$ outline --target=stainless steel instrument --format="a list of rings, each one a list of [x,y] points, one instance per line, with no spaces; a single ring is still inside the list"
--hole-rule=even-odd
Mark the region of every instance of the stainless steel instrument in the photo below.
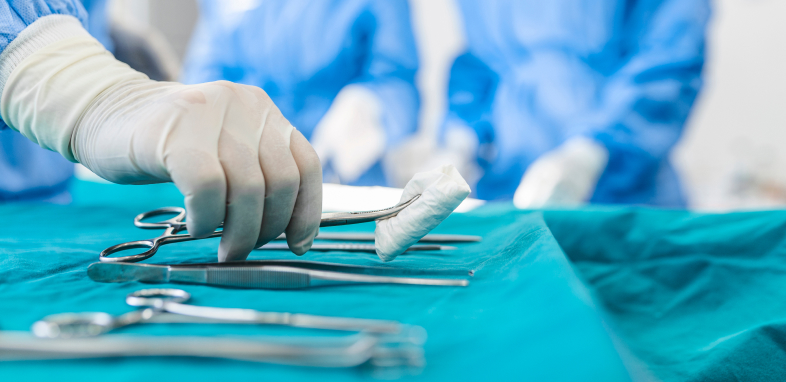
[[[356,284],[398,284],[440,286],[467,286],[470,282],[464,278],[401,277],[394,275],[397,271],[379,267],[361,267],[324,263],[272,260],[274,261],[255,261],[202,264],[164,265],[124,263],[93,263],[88,268],[88,275],[92,280],[100,282],[126,282],[137,281],[149,283],[177,283],[206,285],[239,288],[276,289],[296,289],[320,286]],[[463,276],[472,275],[472,272],[464,271],[432,272],[411,270],[407,271],[402,270],[400,274],[407,275],[459,275]]]
[[[150,258],[156,253],[160,246],[168,244],[203,239],[193,237],[187,234],[177,233],[187,229],[185,218],[186,214],[185,209],[178,207],[166,207],[143,213],[135,217],[134,226],[144,229],[164,229],[164,233],[160,236],[152,239],[132,241],[111,246],[100,253],[100,262],[138,262]],[[391,218],[395,216],[402,210],[418,199],[421,195],[418,195],[407,201],[386,209],[361,212],[322,213],[320,227],[355,224]],[[148,250],[138,254],[115,257],[108,256],[123,251],[140,248]],[[142,220],[158,216],[175,214],[175,216],[159,222],[146,222]],[[221,237],[223,224],[217,230],[205,238]]]
[[[184,290],[155,288],[136,291],[126,296],[126,303],[141,309],[117,316],[94,312],[57,314],[46,317],[32,325],[33,336],[26,332],[0,331],[0,361],[156,356],[201,357],[221,358],[292,365],[323,367],[351,367],[366,364],[387,370],[403,367],[419,369],[424,365],[423,345],[427,335],[423,328],[393,321],[277,312],[263,312],[254,310],[196,306],[185,303],[191,296]],[[105,335],[109,331],[130,325],[152,323],[204,323],[278,325],[302,328],[357,332],[349,335],[310,337],[295,336],[257,337],[242,339],[228,337],[144,336]]]
[[[115,329],[131,325],[149,323],[218,323],[278,325],[304,328],[388,334],[405,334],[410,337],[421,332],[422,328],[403,325],[395,321],[323,316],[293,313],[263,312],[250,309],[240,309],[207,307],[185,304],[190,298],[190,294],[184,290],[165,288],[140,289],[127,295],[126,304],[142,308],[116,317],[102,312],[63,313],[48,316],[38,321],[31,328],[35,335],[42,338],[72,338],[97,336]]]
[[[375,237],[374,233],[358,232],[320,232],[314,240],[339,241],[371,242],[375,241]],[[471,243],[483,241],[480,236],[468,235],[444,234],[429,234],[419,240],[420,243]],[[278,240],[286,240],[286,235],[282,234],[275,239]]]
[[[376,247],[372,244],[321,244],[317,243],[312,245],[309,251],[316,251],[320,252],[331,251],[358,252],[376,254]],[[431,244],[429,245],[414,245],[408,248],[406,252],[428,251],[454,250],[458,248],[452,246],[436,245]],[[268,243],[255,249],[258,250],[289,250],[288,244],[282,243]]]
[[[340,337],[257,338],[247,339],[216,337],[170,336],[142,336],[108,335],[90,338],[55,339],[34,337],[29,332],[9,331],[0,331],[0,361],[10,361],[161,356],[216,358],[299,366],[341,368],[369,364],[377,369],[395,367],[418,370],[424,366],[424,355],[422,346],[395,341],[391,343],[384,338],[363,333]]]

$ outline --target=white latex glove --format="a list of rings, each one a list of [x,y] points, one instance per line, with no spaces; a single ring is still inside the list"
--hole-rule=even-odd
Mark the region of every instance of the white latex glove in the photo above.
[[[608,152],[603,146],[593,140],[581,136],[567,141],[552,151],[543,155],[530,165],[525,173],[513,199],[515,206],[519,208],[537,208],[549,206],[573,206],[582,204],[589,200],[595,189],[598,180],[605,168],[608,161]]]
[[[321,211],[321,167],[317,156],[305,138],[291,126],[266,94],[259,88],[222,82],[188,86],[177,83],[152,81],[118,61],[84,30],[75,18],[68,16],[47,16],[36,21],[23,31],[0,56],[0,83],[3,87],[0,112],[6,123],[43,147],[59,152],[71,161],[78,161],[103,178],[117,183],[140,184],[173,181],[185,197],[188,231],[194,237],[208,236],[223,220],[224,228],[218,255],[220,261],[245,259],[251,250],[285,232],[291,251],[301,255],[309,249],[318,230]]]
[[[377,95],[361,85],[348,85],[342,89],[335,99],[331,107],[315,128],[311,141],[323,164],[330,161],[341,183],[350,183],[356,180],[373,166],[380,158],[384,152],[386,141],[385,132],[382,122],[382,104]]]
[[[375,239],[376,253],[383,262],[392,261],[398,255],[417,242],[449,216],[471,192],[469,186],[453,165],[446,165],[431,171],[416,173],[404,189],[399,203],[407,201],[419,194],[419,198],[392,218],[376,222]]]

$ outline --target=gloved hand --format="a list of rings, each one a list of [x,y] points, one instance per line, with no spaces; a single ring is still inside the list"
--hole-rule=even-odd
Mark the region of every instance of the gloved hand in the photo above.
[[[376,94],[362,85],[348,85],[341,90],[328,111],[315,128],[312,138],[313,145],[323,164],[330,161],[342,184],[350,183],[356,180],[373,166],[381,157],[385,151],[386,139],[384,127],[382,121],[382,102]]]
[[[519,208],[537,208],[551,206],[574,206],[587,202],[591,197],[608,161],[608,152],[602,145],[588,138],[580,137],[570,139],[555,149],[543,155],[530,165],[514,195],[514,205]]]
[[[283,116],[264,91],[255,87],[219,82],[188,86],[171,82],[156,82],[116,60],[70,16],[47,16],[30,25],[0,56],[0,83],[3,87],[0,112],[6,123],[43,147],[59,152],[72,161],[78,161],[105,179],[118,183],[139,184],[173,181],[185,196],[188,232],[195,237],[208,236],[223,220],[225,229],[219,248],[219,261],[245,259],[251,250],[285,232],[291,251],[301,255],[309,249],[318,230],[321,213],[321,169],[319,159],[307,141]]]

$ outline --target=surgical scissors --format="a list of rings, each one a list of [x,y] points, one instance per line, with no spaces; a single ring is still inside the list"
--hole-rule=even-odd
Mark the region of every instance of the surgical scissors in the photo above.
[[[187,228],[185,219],[186,215],[185,209],[178,207],[166,207],[143,213],[135,217],[134,224],[137,228],[148,229],[164,229],[164,233],[160,236],[152,239],[132,241],[111,246],[100,253],[100,262],[137,262],[153,257],[161,245],[196,240],[200,239],[186,234],[178,234]],[[320,227],[355,224],[391,218],[418,199],[420,195],[416,195],[411,199],[389,208],[371,211],[355,212],[322,213]],[[109,255],[119,252],[138,248],[148,248],[143,252],[138,254],[116,257],[109,257]],[[152,217],[176,214],[171,218],[157,222],[144,222],[144,220]],[[205,238],[213,238],[222,236],[223,224],[218,229]]]
[[[376,334],[402,335],[410,340],[414,338],[425,341],[425,332],[421,327],[405,325],[395,321],[311,315],[294,313],[264,312],[248,309],[207,307],[185,304],[191,297],[185,290],[165,288],[153,288],[135,291],[127,295],[126,304],[142,308],[116,317],[102,312],[64,313],[47,316],[33,324],[32,331],[39,338],[73,338],[98,336],[112,330],[130,325],[146,323],[214,323],[279,325],[303,328],[361,332]]]

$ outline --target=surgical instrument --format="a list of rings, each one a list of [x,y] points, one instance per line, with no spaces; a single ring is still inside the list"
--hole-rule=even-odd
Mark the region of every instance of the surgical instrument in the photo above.
[[[143,213],[135,217],[134,226],[144,229],[164,229],[164,233],[160,236],[153,239],[133,241],[112,246],[100,252],[100,261],[107,262],[138,262],[152,257],[161,245],[195,240],[199,240],[187,234],[179,234],[177,233],[187,229],[186,222],[186,210],[179,207],[166,207]],[[418,199],[420,195],[417,195],[411,199],[390,208],[378,210],[361,212],[350,212],[322,213],[320,227],[355,224],[391,218]],[[109,255],[122,251],[140,248],[148,248],[143,253],[118,257],[109,257]],[[175,214],[174,217],[158,222],[144,222],[145,219],[157,216]],[[213,238],[222,236],[223,224],[218,229],[205,238]]]
[[[422,347],[416,345],[399,347],[388,347],[382,338],[364,333],[340,337],[300,337],[296,338],[264,337],[253,339],[244,339],[221,337],[108,335],[94,338],[53,339],[32,337],[29,332],[9,331],[0,331],[0,361],[103,358],[167,356],[180,357],[220,358],[247,361],[299,366],[324,367],[354,367],[368,363],[377,367],[385,367],[392,362],[395,366],[422,367],[424,363]]]
[[[372,244],[317,244],[319,243],[311,245],[310,251],[338,251],[353,252],[376,253],[376,247]],[[431,245],[414,245],[408,248],[406,252],[425,251],[430,251],[453,250],[457,249],[456,247],[430,244]],[[269,243],[254,249],[257,250],[289,250],[288,245],[283,243]]]
[[[178,268],[202,268],[207,266],[214,267],[260,266],[265,265],[272,265],[294,267],[306,269],[358,274],[385,276],[426,276],[430,277],[455,276],[474,276],[473,270],[451,268],[447,269],[422,269],[406,267],[378,266],[365,266],[302,260],[265,259],[267,260],[249,260],[229,262],[213,263],[183,263],[173,264]],[[169,266],[168,264],[156,264],[158,265]]]
[[[92,280],[100,282],[124,282],[137,281],[149,283],[179,283],[207,285],[240,288],[276,289],[297,289],[318,286],[357,284],[399,284],[441,286],[467,286],[470,282],[465,279],[410,277],[398,277],[355,272],[355,273],[333,270],[328,266],[322,269],[307,268],[291,264],[285,265],[261,262],[232,262],[220,264],[162,265],[122,263],[98,263],[91,264],[88,268],[88,275]]]
[[[337,241],[358,241],[362,242],[367,241],[375,241],[375,233],[357,232],[320,232],[314,240]],[[482,241],[482,237],[473,235],[439,234],[428,234],[419,240],[420,243],[470,243]],[[282,234],[275,240],[286,240],[286,234]]]
[[[417,337],[425,341],[425,334],[422,328],[413,326],[404,325],[394,321],[310,315],[306,314],[273,312],[263,312],[250,309],[207,307],[185,304],[190,298],[190,294],[184,290],[176,289],[153,288],[135,291],[127,295],[126,304],[142,308],[116,317],[100,312],[72,313],[63,313],[48,316],[33,324],[32,330],[35,335],[42,338],[67,338],[97,336],[118,328],[141,323],[214,323],[278,325],[314,329],[366,332],[380,334],[401,334],[408,338]]]

